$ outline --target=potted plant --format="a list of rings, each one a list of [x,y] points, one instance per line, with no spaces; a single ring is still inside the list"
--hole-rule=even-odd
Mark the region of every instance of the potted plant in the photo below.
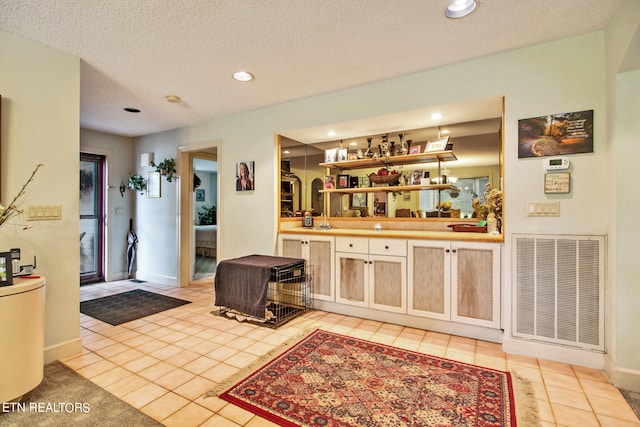
[[[143,192],[146,188],[146,182],[144,178],[142,176],[138,175],[131,175],[129,178],[128,183],[128,187],[133,190],[136,191],[140,191],[141,195]]]
[[[211,206],[203,205],[198,213],[199,225],[216,225],[216,206]]]
[[[161,173],[161,175],[165,176],[167,181],[171,182],[175,176],[177,172],[175,168],[175,159],[171,158],[172,159],[165,159],[158,164],[151,162],[151,165],[156,168],[156,171]]]

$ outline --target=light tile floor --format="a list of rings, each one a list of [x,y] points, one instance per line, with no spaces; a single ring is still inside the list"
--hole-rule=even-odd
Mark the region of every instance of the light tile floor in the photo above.
[[[408,349],[502,370],[513,370],[533,383],[543,426],[587,427],[592,426],[620,427],[640,426],[640,422],[617,388],[610,384],[603,372],[578,366],[503,353],[499,344],[313,310],[274,330],[265,327],[211,315],[214,305],[212,283],[208,282],[185,288],[127,281],[81,286],[81,301],[88,300],[134,289],[143,289],[191,301],[190,304],[118,326],[113,326],[81,314],[80,323],[84,349],[82,353],[62,360],[65,364],[103,388],[167,426],[193,427],[200,426],[239,426],[260,427],[274,424],[217,398],[202,399],[201,395],[228,376],[242,369],[263,354],[306,329],[318,328]]]

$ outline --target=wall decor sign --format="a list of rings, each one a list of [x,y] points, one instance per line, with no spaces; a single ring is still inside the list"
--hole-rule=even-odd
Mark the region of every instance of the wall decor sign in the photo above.
[[[449,140],[449,136],[446,137],[445,137],[429,140],[427,142],[424,152],[427,153],[446,150],[445,149]]]
[[[255,161],[244,161],[236,164],[236,191],[251,191],[255,189],[254,174]]]
[[[565,194],[570,192],[570,173],[567,172],[563,173],[545,173],[545,181],[544,190],[545,194]]]
[[[593,109],[584,111],[556,114],[518,120],[518,158],[553,156],[593,152]]]
[[[157,198],[161,197],[161,187],[160,172],[147,172],[147,198]]]
[[[196,189],[196,201],[199,202],[204,202],[205,200],[205,189]]]

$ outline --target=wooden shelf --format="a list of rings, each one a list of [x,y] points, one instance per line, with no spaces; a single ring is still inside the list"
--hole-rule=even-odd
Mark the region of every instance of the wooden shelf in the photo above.
[[[363,159],[324,163],[320,163],[320,167],[334,168],[338,168],[343,170],[385,166],[394,166],[410,164],[454,161],[458,160],[452,150],[435,152],[414,154],[410,155],[400,155],[371,159]]]
[[[327,189],[319,190],[320,193],[329,193],[348,194],[361,193],[384,192],[398,192],[422,190],[451,190],[455,188],[455,186],[451,184],[433,184],[429,185],[417,185],[395,186],[364,187],[354,188]]]

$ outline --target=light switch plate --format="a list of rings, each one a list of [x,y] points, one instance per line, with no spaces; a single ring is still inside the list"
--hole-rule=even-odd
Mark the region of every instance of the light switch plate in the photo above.
[[[544,202],[527,202],[527,216],[532,217],[560,217],[560,206],[559,202],[551,201],[546,201]]]
[[[46,206],[30,206],[25,209],[26,217],[26,221],[34,221],[57,220],[61,220],[61,205],[48,205]]]

